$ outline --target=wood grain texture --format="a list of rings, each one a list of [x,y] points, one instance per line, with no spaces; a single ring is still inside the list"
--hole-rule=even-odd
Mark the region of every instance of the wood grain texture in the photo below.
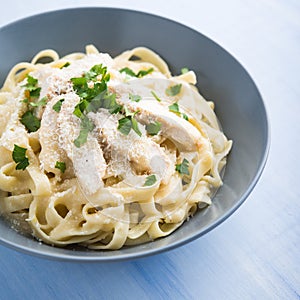
[[[190,0],[160,1],[159,6],[156,1],[94,1],[80,1],[81,6],[99,6],[122,7],[147,11],[171,18],[197,29],[217,42],[235,56],[251,74],[259,88],[265,101],[270,121],[272,140],[269,159],[262,177],[255,189],[242,207],[223,224],[208,234],[194,242],[170,252],[134,261],[108,264],[91,263],[87,264],[50,261],[22,254],[0,246],[0,299],[300,299],[300,161],[298,157],[300,145],[300,2],[296,0],[226,1],[196,1]],[[10,0],[2,8],[0,26],[19,18],[43,11],[75,6],[71,0],[59,1]]]

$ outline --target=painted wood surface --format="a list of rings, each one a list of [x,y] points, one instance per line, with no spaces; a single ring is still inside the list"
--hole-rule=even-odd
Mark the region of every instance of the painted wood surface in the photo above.
[[[71,263],[51,261],[25,255],[0,246],[0,299],[300,299],[300,161],[298,157],[300,150],[300,2],[296,0],[267,0],[255,1],[247,0],[209,1],[179,0],[154,1],[126,0],[84,1],[76,2],[69,0],[36,1],[10,0],[2,4],[0,26],[22,17],[45,11],[76,6],[100,6],[130,8],[157,14],[173,19],[192,27],[213,39],[237,58],[249,72],[258,86],[265,101],[271,126],[272,143],[268,162],[261,179],[255,189],[242,207],[223,224],[203,237],[190,244],[166,253],[133,261],[109,264],[91,263]]]

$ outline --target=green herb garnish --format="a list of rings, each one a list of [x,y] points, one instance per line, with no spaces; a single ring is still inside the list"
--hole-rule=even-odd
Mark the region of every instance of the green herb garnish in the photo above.
[[[165,91],[168,96],[175,96],[180,93],[180,92],[182,86],[182,84],[176,84],[178,85],[170,86],[170,87],[165,90],[167,91]]]
[[[154,122],[152,122],[146,125],[146,130],[149,135],[154,135],[158,134],[158,133],[161,129],[161,123],[156,121]]]
[[[151,91],[151,93],[155,99],[159,102],[163,101],[157,96],[157,94],[153,91]]]
[[[73,113],[73,114],[79,118],[81,118],[86,109],[89,104],[89,102],[87,100],[83,99],[75,106]]]
[[[41,88],[39,87],[37,87],[37,88],[31,91],[30,92],[30,97],[33,98],[38,98],[40,95]]]
[[[72,84],[73,82],[73,87],[77,94],[80,95],[80,91],[83,89],[84,90],[88,88],[87,83],[87,79],[84,77],[74,77],[76,78],[71,78]]]
[[[74,90],[80,98],[80,102],[75,106],[74,114],[78,117],[81,117],[83,113],[91,111],[95,112],[100,108],[116,109],[117,104],[113,95],[114,94],[108,94],[107,90],[107,86],[106,82],[110,80],[110,76],[107,72],[107,68],[100,65],[96,65],[90,69],[90,71],[86,72],[83,77],[71,78],[73,85]],[[95,82],[93,88],[88,88],[88,81],[92,80],[93,81],[97,80],[97,75],[102,75],[101,82]],[[88,111],[85,110],[88,109]]]
[[[153,72],[155,70],[152,68],[147,69],[149,70],[141,70],[137,73],[134,72],[134,71],[127,67],[126,67],[122,69],[121,68],[120,73],[125,73],[130,76],[133,77],[135,77],[140,78],[145,76]]]
[[[174,103],[168,107],[169,109],[169,111],[176,113],[176,114],[181,116],[184,119],[188,121],[189,119],[187,114],[183,113],[180,112],[179,106],[177,102]]]
[[[181,69],[181,74],[185,74],[185,73],[189,72],[189,69],[185,67]]]
[[[35,108],[37,107],[46,105],[46,103],[47,97],[42,98],[40,101],[36,102],[31,102],[32,98],[38,98],[40,95],[41,88],[37,87],[38,81],[38,80],[28,74],[27,77],[27,84],[23,85],[23,87],[26,87],[25,94],[28,97],[21,102],[29,104],[31,107]],[[20,120],[21,123],[25,126],[28,131],[29,132],[33,132],[37,131],[40,127],[40,120],[34,115],[32,110],[29,110],[23,114]]]
[[[126,67],[124,69],[123,67],[120,71],[120,73],[125,73],[130,76],[134,77],[138,77],[136,75],[130,68]]]
[[[29,102],[29,105],[33,106],[31,107],[36,107],[45,106],[47,103],[48,98],[46,96],[44,97],[40,100],[37,102]]]
[[[189,162],[188,160],[184,158],[181,164],[176,164],[175,170],[179,172],[180,174],[184,174],[188,175],[190,174],[189,171]]]
[[[172,105],[168,106],[169,110],[170,111],[176,113],[180,113],[179,106],[177,102],[173,103]]]
[[[110,79],[110,75],[107,71],[107,67],[103,67],[101,63],[100,65],[95,65],[87,72],[81,77],[71,78],[71,82],[73,83],[73,87],[76,93],[80,98],[79,103],[75,106],[73,114],[81,119],[81,129],[79,135],[74,142],[77,148],[85,143],[87,139],[88,133],[94,129],[94,125],[88,118],[86,114],[90,112],[97,112],[101,108],[105,108],[112,114],[116,113],[122,110],[122,106],[116,102],[116,95],[108,92],[107,87],[107,83]],[[89,87],[88,83],[91,81],[94,81],[93,87]],[[97,77],[101,74],[101,78]]]
[[[40,123],[41,123],[39,119],[34,115],[32,111],[26,111],[22,116],[20,120],[23,125],[25,126],[28,131],[29,132],[33,132],[37,131],[40,127]]]
[[[157,180],[155,175],[153,174],[149,176],[148,176],[145,181],[144,186],[151,186],[156,183]]]
[[[125,135],[128,135],[131,129],[133,129],[140,137],[142,134],[139,129],[137,120],[133,117],[140,111],[137,111],[133,113],[125,106],[124,108],[125,112],[125,117],[119,120],[118,123],[118,130]]]
[[[111,93],[107,93],[102,96],[102,95],[99,96],[100,100],[98,103],[100,104],[99,108],[104,108],[106,109],[112,114],[118,113],[122,108],[122,106],[117,103],[116,100],[116,94]],[[96,98],[92,100],[90,104],[92,106],[96,104],[97,100],[96,99],[98,98]],[[88,111],[92,111],[95,112],[95,109],[98,109],[96,106],[93,111],[88,106]]]
[[[149,70],[141,70],[137,73],[136,77],[140,78],[145,76],[153,72],[155,70],[152,68],[147,69]]]
[[[74,112],[74,114],[80,117],[84,112],[88,113],[89,112],[97,112],[100,108],[104,108],[108,110],[111,114],[113,114],[117,113],[122,110],[122,106],[117,103],[116,100],[116,94],[110,93],[109,94],[106,90],[102,92],[101,92],[92,99],[91,100],[87,98],[86,99],[82,99],[76,106]]]
[[[85,73],[84,77],[88,80],[96,81],[98,76],[101,75],[102,75],[102,77],[101,81],[108,82],[110,78],[110,75],[111,74],[107,73],[107,67],[103,67],[102,64],[97,64],[99,65],[94,65],[89,71]]]
[[[54,111],[59,112],[60,112],[62,104],[64,100],[65,99],[61,99],[57,101],[52,107]]]
[[[142,99],[141,96],[137,95],[129,94],[129,99],[132,101],[138,102]]]
[[[38,84],[38,80],[34,78],[28,74],[27,75],[27,84],[26,84],[21,87],[26,87],[27,90],[31,91],[36,89],[36,85]]]
[[[62,69],[67,67],[71,65],[69,64],[71,63],[67,62],[62,66],[59,68]]]
[[[117,128],[122,134],[127,135],[128,135],[132,127],[132,125],[131,118],[129,117],[125,117],[121,119],[118,122],[118,128]]]
[[[29,161],[27,157],[26,158],[26,153],[27,149],[19,146],[15,144],[14,143],[14,147],[12,155],[13,160],[17,163],[16,166],[16,170],[25,170],[28,165],[29,165]]]
[[[94,129],[94,125],[92,121],[86,116],[84,116],[81,118],[80,131],[79,135],[74,141],[74,143],[77,148],[81,147],[82,145],[86,143],[88,135],[88,133],[92,131]]]
[[[65,162],[62,162],[56,161],[55,168],[59,169],[62,173],[64,173],[66,169],[66,165]]]
[[[131,117],[131,122],[132,128],[140,137],[142,134],[139,129],[137,120],[133,117]]]
[[[185,113],[181,113],[181,114],[183,118],[184,119],[188,121],[189,119],[189,118]]]
[[[38,82],[38,80],[28,74],[27,77],[27,84],[23,85],[24,88],[25,86],[27,91],[28,91],[31,98],[38,98],[40,95],[41,88],[37,86]]]

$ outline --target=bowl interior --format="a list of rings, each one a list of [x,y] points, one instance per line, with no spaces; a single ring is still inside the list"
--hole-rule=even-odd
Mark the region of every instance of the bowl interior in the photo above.
[[[78,51],[84,51],[84,45],[93,44],[102,52],[107,52],[114,56],[125,50],[138,46],[145,46],[154,50],[166,60],[173,74],[179,74],[182,67],[188,67],[196,72],[200,91],[206,98],[215,101],[217,115],[228,138],[233,140],[233,148],[229,156],[224,178],[224,184],[218,191],[210,207],[197,213],[192,219],[168,237],[146,244],[114,251],[96,251],[61,249],[42,244],[31,238],[23,236],[10,229],[4,221],[0,219],[0,241],[7,245],[26,252],[50,258],[81,260],[98,260],[105,261],[127,259],[151,254],[178,246],[202,235],[216,226],[229,216],[246,198],[259,178],[266,160],[269,142],[266,112],[260,95],[253,81],[241,65],[226,51],[205,36],[181,24],[156,16],[128,10],[104,8],[79,8],[52,12],[27,18],[8,25],[0,29],[0,85],[1,87],[8,72],[13,65],[21,61],[30,61],[39,50],[50,48],[54,49],[62,55]]]

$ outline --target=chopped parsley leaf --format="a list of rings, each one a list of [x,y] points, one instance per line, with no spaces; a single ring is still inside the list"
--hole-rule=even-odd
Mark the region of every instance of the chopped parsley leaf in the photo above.
[[[84,113],[84,111],[89,112],[97,112],[100,108],[104,108],[108,110],[111,114],[113,114],[117,113],[122,110],[122,106],[117,103],[116,100],[116,95],[112,93],[109,94],[106,90],[105,92],[101,92],[90,101],[86,99],[82,100],[81,101],[75,108],[74,113],[76,115]],[[77,112],[76,110],[77,107]]]
[[[32,111],[26,111],[22,116],[20,120],[23,125],[25,126],[28,131],[29,132],[33,132],[37,131],[40,127],[40,123],[41,123],[39,119],[34,115]]]
[[[181,113],[181,114],[183,118],[184,119],[188,121],[189,119],[189,118],[185,113]]]
[[[155,70],[152,68],[147,69],[149,70],[140,70],[136,75],[136,77],[140,78],[145,76],[153,72]]]
[[[88,87],[86,78],[82,77],[77,77],[75,78],[71,78],[71,82],[73,83],[73,87],[75,91],[80,98],[86,98],[88,94],[87,93]]]
[[[152,186],[157,180],[155,175],[153,174],[151,175],[149,175],[146,179],[144,185],[145,186]]]
[[[110,77],[109,73],[107,73],[107,68],[100,65],[95,65],[89,71],[85,73],[83,77],[71,78],[72,84],[73,82],[73,87],[77,94],[80,98],[80,102],[75,106],[74,113],[79,119],[86,112],[96,112],[100,108],[104,108],[108,109],[111,113],[115,113],[119,112],[123,108],[116,103],[115,94],[109,94],[107,90],[107,86],[106,82],[109,81]],[[93,88],[88,88],[88,80],[96,81],[98,75],[102,75],[101,82],[95,82]]]
[[[75,115],[79,118],[81,118],[83,115],[83,113],[88,106],[89,104],[90,103],[86,100],[84,99],[80,101],[75,107],[73,113]]]
[[[141,70],[136,74],[134,71],[127,67],[126,67],[122,69],[121,68],[120,73],[125,73],[130,76],[133,77],[135,77],[140,78],[145,76],[153,72],[155,70],[152,68],[147,69],[149,70]]]
[[[35,89],[30,91],[30,97],[34,98],[38,98],[40,95],[41,88],[39,87],[35,88]]]
[[[59,169],[62,173],[64,173],[66,169],[66,165],[65,162],[62,162],[56,161],[55,168]]]
[[[61,99],[57,101],[52,107],[53,110],[57,112],[60,112],[62,104],[64,100],[65,99]]]
[[[135,77],[136,77],[136,75],[130,68],[126,67],[125,67],[121,69],[120,72],[121,73],[125,73],[130,76]]]
[[[79,148],[86,143],[87,139],[87,138],[89,131],[85,129],[81,129],[79,135],[74,141],[74,145],[78,148]]]
[[[45,106],[47,102],[47,97],[45,97],[36,102],[33,102],[33,99],[39,98],[40,94],[41,88],[37,86],[38,82],[38,80],[28,74],[27,75],[27,84],[26,84],[22,86],[26,88],[25,93],[25,95],[26,99],[22,100],[23,103],[27,103],[27,104],[35,109],[36,108],[41,106]],[[25,126],[28,131],[29,132],[33,132],[37,131],[40,127],[40,121],[34,114],[32,110],[29,110],[23,114],[20,120],[23,125]]]
[[[117,129],[123,134],[127,136],[132,128],[140,137],[142,134],[139,129],[137,120],[134,118],[135,114],[139,112],[140,111],[137,111],[133,113],[126,107],[124,107],[125,113],[125,117],[123,118],[118,121],[118,127]]]
[[[34,98],[38,98],[40,95],[41,88],[37,86],[38,82],[38,80],[28,74],[27,77],[27,84],[23,85],[23,87],[26,87],[26,91],[28,91],[30,96],[30,97]]]
[[[71,80],[73,84],[73,86],[75,90],[76,91],[81,90],[79,89],[87,87],[87,79],[84,77],[74,77],[76,78],[71,78]]]
[[[21,87],[26,87],[27,90],[31,91],[36,89],[36,85],[38,84],[38,80],[28,74],[27,75],[27,84],[26,84]]]
[[[71,82],[73,83],[73,88],[80,99],[79,103],[75,107],[73,113],[76,116],[81,119],[81,128],[79,136],[75,139],[74,143],[76,147],[79,147],[85,143],[87,139],[88,133],[94,129],[94,125],[88,118],[86,114],[90,112],[97,112],[101,108],[109,109],[107,110],[112,114],[117,113],[122,110],[122,106],[116,102],[116,95],[108,92],[107,87],[107,83],[110,79],[110,75],[107,71],[107,67],[103,67],[101,63],[98,65],[94,65],[89,71],[84,73],[82,77],[71,78]],[[88,83],[92,81],[94,82],[93,87],[89,87]],[[101,74],[101,78],[97,77]]]
[[[159,102],[163,101],[157,96],[157,94],[153,91],[151,91],[151,93],[155,99]]]
[[[47,103],[48,98],[46,96],[44,97],[39,101],[37,102],[29,102],[29,106],[30,105],[33,107],[45,106]]]
[[[181,113],[179,107],[178,103],[177,102],[173,103],[173,104],[169,106],[169,111],[173,112],[179,115],[184,119],[188,121],[189,119],[188,115],[184,113]]]
[[[178,85],[170,86],[170,87],[165,90],[167,91],[165,91],[168,96],[175,96],[180,93],[180,92],[182,86],[182,84],[176,84]]]
[[[158,133],[161,129],[161,123],[156,121],[154,122],[152,122],[146,125],[146,130],[149,135],[154,135],[158,134]]]
[[[85,73],[84,77],[88,80],[96,81],[98,75],[102,75],[102,79],[101,80],[105,82],[109,81],[110,77],[110,75],[111,74],[107,73],[107,67],[103,67],[102,64],[97,64],[99,65],[94,65],[89,71]]]
[[[117,128],[122,134],[127,135],[128,135],[132,127],[132,123],[130,117],[125,117],[121,119],[118,122],[118,128]]]
[[[25,170],[28,165],[29,165],[29,161],[27,157],[26,158],[26,153],[27,149],[19,146],[15,144],[14,143],[14,148],[12,153],[12,157],[15,162],[17,163],[16,166],[16,170]]]
[[[88,135],[88,133],[92,131],[94,129],[94,125],[92,121],[86,116],[84,116],[81,118],[80,131],[79,135],[74,141],[74,143],[77,148],[81,147],[82,145],[86,143]]]
[[[141,96],[137,95],[129,94],[129,99],[132,101],[138,102],[142,99]]]
[[[189,69],[185,67],[181,69],[181,74],[185,74],[185,73],[189,72]]]
[[[60,69],[66,68],[67,67],[71,65],[69,64],[71,63],[67,62],[65,64],[60,67]]]
[[[140,137],[142,134],[139,129],[137,120],[133,117],[131,117],[131,122],[132,128]]]
[[[188,175],[190,174],[189,171],[189,162],[188,160],[184,158],[181,164],[176,164],[175,170],[179,172],[180,174],[184,174]]]
[[[172,105],[168,106],[169,110],[170,111],[176,113],[180,113],[179,108],[179,106],[177,102],[173,103]]]
[[[112,114],[118,113],[122,108],[122,106],[117,103],[116,100],[116,94],[112,93],[106,93],[102,98],[102,100],[100,108],[104,108],[109,110],[108,111]],[[93,99],[91,103],[92,105],[93,101]]]

